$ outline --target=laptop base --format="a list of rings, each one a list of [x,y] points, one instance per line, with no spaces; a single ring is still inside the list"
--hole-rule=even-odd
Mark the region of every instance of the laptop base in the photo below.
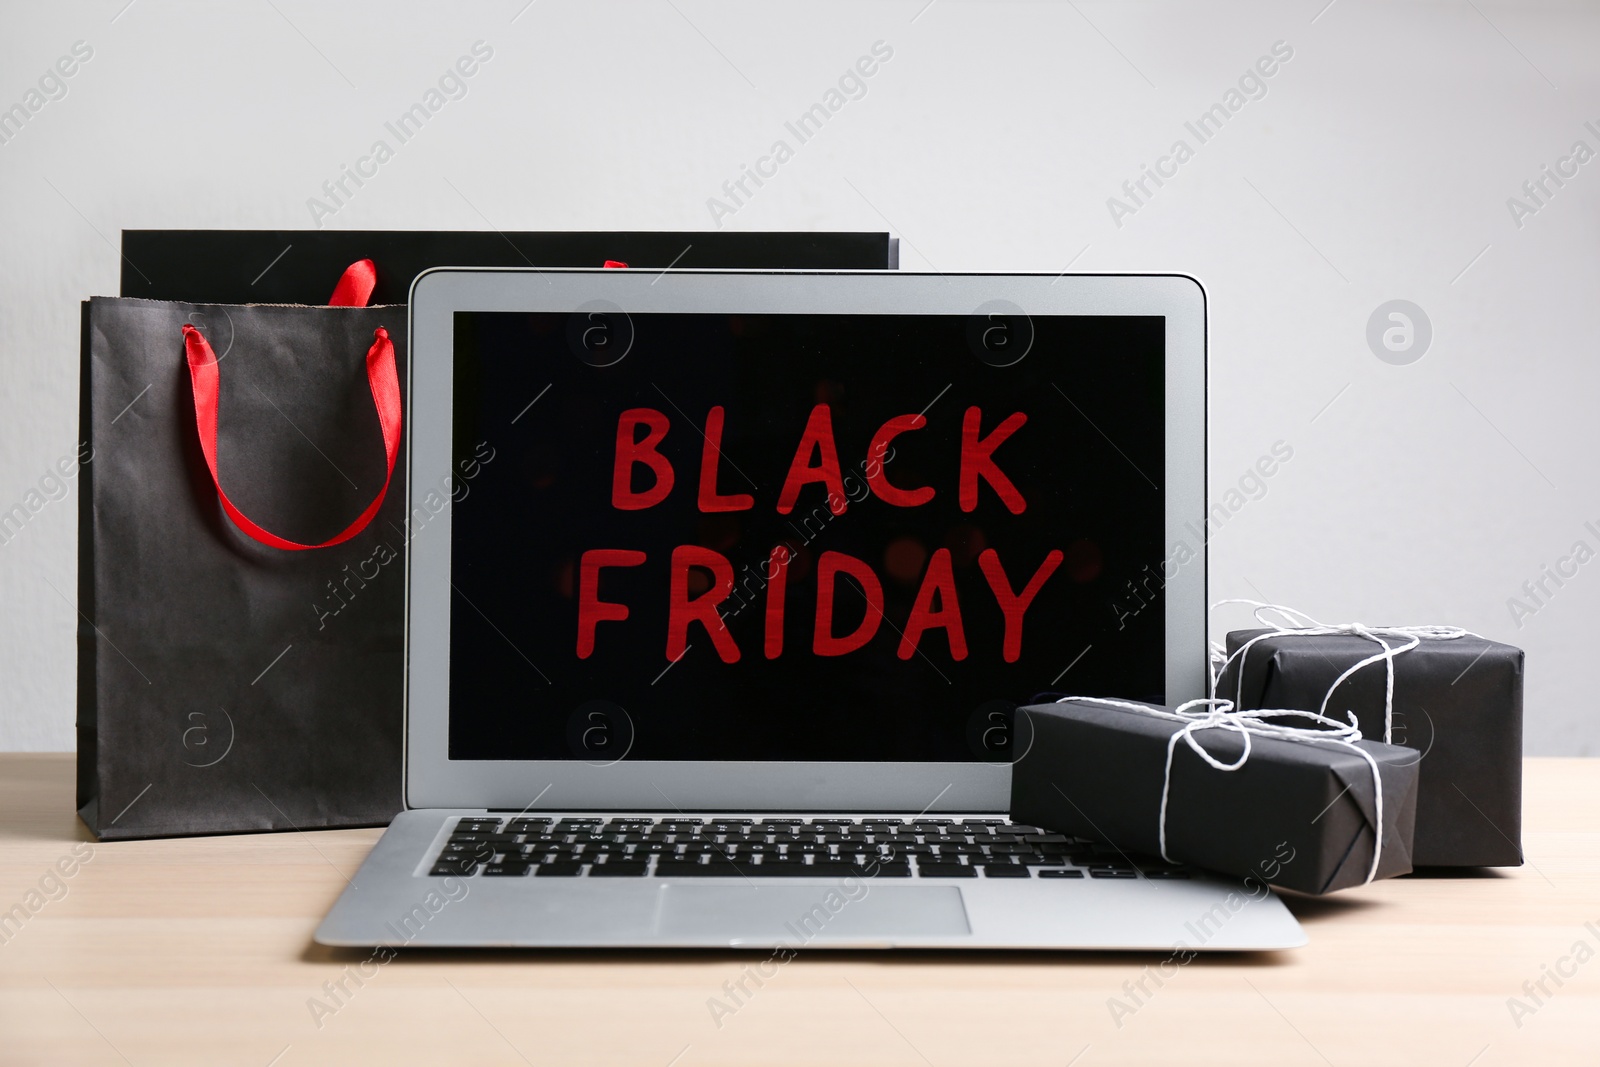
[[[466,876],[430,874],[440,849],[461,819],[484,816],[483,810],[421,810],[403,812],[384,834],[316,934],[316,941],[329,946],[611,948],[744,948],[780,952],[811,948],[1131,949],[1173,952],[1281,949],[1302,946],[1307,937],[1279,899],[1263,888],[1198,872],[1182,878],[1098,877],[1049,877],[1072,867],[1033,867],[1021,876],[993,877],[986,871],[962,878],[874,875],[870,866],[825,876],[749,878],[739,873],[696,876],[594,877],[588,868],[570,877],[490,877],[478,871]]]

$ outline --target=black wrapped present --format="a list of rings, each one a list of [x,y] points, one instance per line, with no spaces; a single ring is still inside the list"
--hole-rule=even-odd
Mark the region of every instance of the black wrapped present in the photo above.
[[[1524,651],[1459,630],[1430,627],[1385,628],[1319,626],[1234,631],[1227,635],[1228,663],[1218,683],[1217,696],[1233,700],[1240,709],[1285,708],[1319,712],[1340,720],[1353,711],[1366,738],[1404,745],[1420,752],[1414,861],[1417,866],[1517,866],[1523,862],[1520,838]],[[1386,663],[1381,641],[1397,651]]]
[[[1014,819],[1062,833],[1105,841],[1125,851],[1151,854],[1306,893],[1320,894],[1410,872],[1417,778],[1415,752],[1405,748],[1356,738],[1354,729],[1307,713],[1294,716],[1304,727],[1285,727],[1227,710],[1227,702],[1191,702],[1171,711],[1129,702],[1070,697],[1065,701],[1019,709],[1033,742],[1013,766],[1011,814]]]

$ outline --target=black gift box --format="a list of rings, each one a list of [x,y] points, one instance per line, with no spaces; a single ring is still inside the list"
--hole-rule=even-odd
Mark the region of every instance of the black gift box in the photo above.
[[[1166,819],[1167,853],[1174,860],[1307,893],[1320,894],[1365,883],[1371,866],[1378,819],[1372,767],[1352,746],[1320,741],[1297,741],[1252,735],[1250,758],[1236,771],[1215,770],[1180,739],[1173,752]],[[1160,855],[1161,802],[1170,740],[1184,723],[1085,700],[1019,708],[1028,725],[1018,727],[1021,737],[1032,731],[1032,743],[1013,767],[1011,814],[1015,820],[1071,835],[1103,840],[1125,851]],[[1354,743],[1373,757],[1380,771],[1383,833],[1376,877],[1386,878],[1410,872],[1417,778],[1415,753],[1403,747],[1363,740]],[[1233,764],[1244,749],[1240,732],[1213,727],[1192,735],[1215,759]]]
[[[1417,647],[1396,656],[1391,741],[1420,751],[1414,863],[1418,866],[1519,866],[1523,861],[1520,840],[1524,652],[1514,647],[1469,635],[1447,639],[1423,637]],[[1241,658],[1224,670],[1216,695],[1233,700],[1242,709],[1280,708],[1318,711],[1335,679],[1356,663],[1382,651],[1374,641],[1354,634],[1278,634],[1259,641]],[[1365,738],[1384,739],[1386,671],[1382,661],[1365,666],[1339,685],[1325,713],[1341,721],[1353,710]],[[1228,633],[1228,657],[1251,639],[1274,631],[1255,629]],[[1403,638],[1385,637],[1390,645],[1407,643]]]

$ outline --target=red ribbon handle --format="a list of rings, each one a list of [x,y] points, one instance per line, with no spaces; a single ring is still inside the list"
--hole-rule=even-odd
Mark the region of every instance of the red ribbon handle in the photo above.
[[[402,407],[393,345],[386,328],[378,327],[365,359],[367,376],[380,424],[386,455],[386,477],[382,489],[355,521],[331,539],[314,545],[302,544],[274,535],[249,519],[229,499],[220,482],[217,458],[217,437],[219,385],[218,362],[209,343],[195,327],[186,323],[183,328],[187,363],[193,389],[197,428],[202,450],[225,514],[246,534],[267,546],[287,550],[309,550],[334,546],[355,537],[376,517],[390,486],[398,454],[402,423]],[[364,306],[375,286],[376,274],[370,259],[352,264],[341,278],[329,306]]]
[[[376,286],[377,277],[375,263],[368,258],[353,263],[345,270],[328,302],[329,306],[340,306],[363,307],[367,305]]]

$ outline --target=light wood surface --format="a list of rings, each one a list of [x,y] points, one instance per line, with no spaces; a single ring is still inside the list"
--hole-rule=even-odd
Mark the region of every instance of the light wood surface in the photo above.
[[[1135,1007],[1123,986],[1160,970],[1163,954],[1001,953],[811,953],[781,966],[730,1015],[714,1018],[710,1001],[765,956],[733,953],[406,952],[383,966],[366,965],[369,954],[312,945],[312,931],[380,832],[335,831],[95,844],[74,815],[71,755],[0,755],[0,910],[45,901],[19,929],[0,926],[0,1051],[2,1064],[484,1064],[622,1064],[685,1067],[707,1064],[1062,1065],[1154,1064],[1336,1067],[1600,1064],[1600,760],[1529,759],[1526,770],[1526,867],[1450,878],[1393,880],[1326,899],[1291,901],[1312,942],[1293,952],[1198,958],[1168,974],[1136,1010],[1114,1018],[1112,998]],[[367,973],[335,1013],[316,1015],[308,1004],[345,975]],[[76,848],[90,857],[58,884],[46,877]],[[1551,995],[1536,1002],[1523,987],[1542,978]],[[1510,997],[1533,1009],[1514,1017]]]

